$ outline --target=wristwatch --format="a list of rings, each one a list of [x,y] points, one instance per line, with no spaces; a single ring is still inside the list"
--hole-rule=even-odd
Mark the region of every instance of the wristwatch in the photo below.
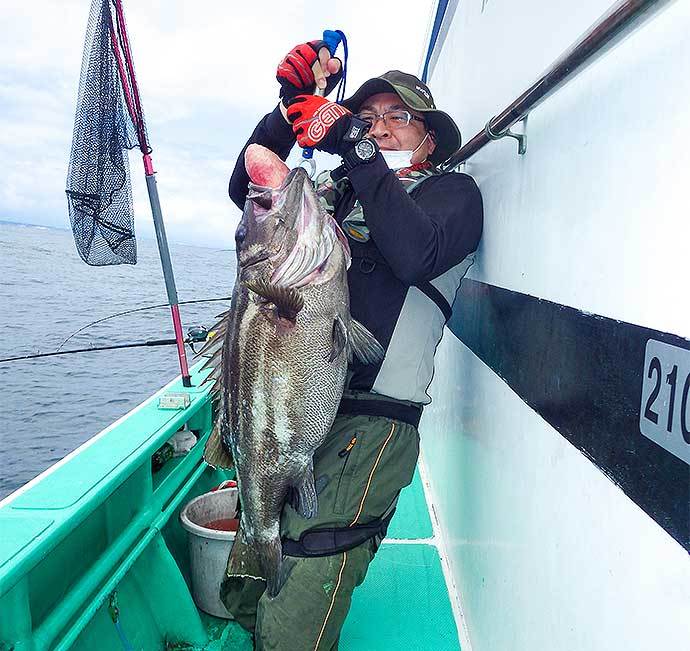
[[[348,151],[343,156],[343,162],[348,172],[358,165],[369,163],[373,161],[378,151],[378,146],[374,139],[368,138],[364,138],[355,143],[354,147]]]
[[[342,156],[343,164],[334,170],[331,174],[332,180],[337,180],[347,175],[351,170],[360,165],[372,162],[375,158],[379,150],[379,148],[375,140],[365,137],[355,143],[353,147]]]

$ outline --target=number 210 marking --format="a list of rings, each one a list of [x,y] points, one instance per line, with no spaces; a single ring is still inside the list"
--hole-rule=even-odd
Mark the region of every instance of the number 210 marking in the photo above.
[[[639,423],[641,433],[690,465],[690,350],[649,338],[646,346]]]
[[[658,412],[653,411],[652,407],[658,396],[661,388],[662,369],[660,359],[655,356],[651,360],[648,370],[647,377],[651,379],[654,372],[656,375],[656,379],[654,387],[647,401],[644,416],[657,425],[659,416]],[[668,406],[668,415],[666,429],[670,434],[673,430],[673,422],[675,410],[675,405],[678,370],[678,365],[674,364],[671,372],[666,375],[666,383],[670,385],[670,396]],[[690,373],[688,373],[685,379],[682,392],[680,415],[680,424],[682,436],[687,443],[690,444],[690,429],[687,419],[687,412],[688,396],[690,392]]]

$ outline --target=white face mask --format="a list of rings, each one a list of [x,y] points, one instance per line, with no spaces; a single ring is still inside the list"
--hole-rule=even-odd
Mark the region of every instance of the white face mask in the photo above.
[[[428,132],[418,146],[413,150],[382,150],[380,152],[389,168],[394,171],[412,166],[412,158],[416,152],[420,149],[427,139],[429,135]]]

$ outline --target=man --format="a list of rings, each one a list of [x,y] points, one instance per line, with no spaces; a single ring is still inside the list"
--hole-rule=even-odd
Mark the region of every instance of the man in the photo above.
[[[231,564],[221,591],[224,602],[242,625],[255,633],[256,649],[335,650],[354,588],[364,580],[367,568],[384,536],[401,490],[411,482],[420,448],[417,427],[433,372],[433,357],[457,289],[480,239],[482,227],[482,200],[476,185],[469,175],[442,173],[436,168],[460,146],[460,134],[450,115],[436,109],[429,89],[418,78],[395,70],[368,81],[349,99],[339,105],[312,94],[316,86],[330,90],[339,76],[339,66],[320,41],[294,47],[277,68],[282,102],[258,124],[248,143],[261,143],[285,159],[295,143],[341,155],[344,163],[319,184],[319,193],[348,237],[353,259],[348,275],[352,314],[374,334],[386,351],[383,361],[372,366],[353,361],[337,418],[323,446],[315,453],[314,472],[319,504],[318,515],[309,521],[286,505],[281,523],[286,582],[273,600],[262,594],[265,586]],[[241,153],[230,181],[229,194],[239,207],[244,205],[249,180]]]

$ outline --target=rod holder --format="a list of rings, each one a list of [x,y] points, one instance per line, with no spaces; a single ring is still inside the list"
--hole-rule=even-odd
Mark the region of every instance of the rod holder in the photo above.
[[[493,117],[486,123],[484,131],[487,137],[491,140],[499,140],[505,137],[510,137],[516,139],[518,142],[518,155],[524,155],[527,150],[527,138],[526,134],[527,120],[527,115],[515,124],[522,124],[522,132],[517,132],[513,131],[509,128],[499,133],[493,132],[491,124],[494,119]]]

